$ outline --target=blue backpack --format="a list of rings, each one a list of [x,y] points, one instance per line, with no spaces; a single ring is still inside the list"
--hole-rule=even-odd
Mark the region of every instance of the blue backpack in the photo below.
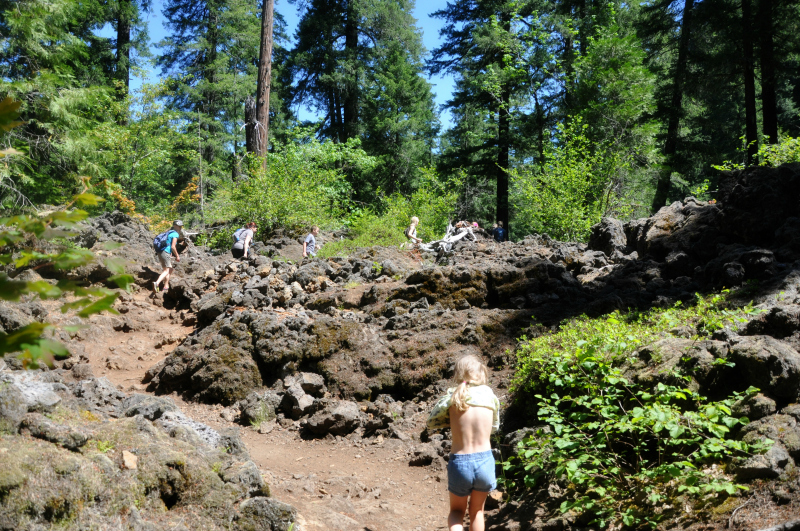
[[[161,252],[167,248],[167,241],[169,233],[174,231],[170,229],[156,236],[153,241],[153,247],[156,252]]]
[[[238,229],[233,233],[233,235],[234,243],[238,242],[242,233],[247,229],[243,227]]]

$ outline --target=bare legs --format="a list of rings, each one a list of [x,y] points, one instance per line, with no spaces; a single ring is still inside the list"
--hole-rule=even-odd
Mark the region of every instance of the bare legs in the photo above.
[[[473,491],[469,497],[459,497],[450,492],[450,512],[448,518],[448,525],[449,531],[463,531],[463,519],[468,508],[470,519],[470,531],[484,531],[484,505],[489,493]]]
[[[156,288],[163,280],[164,284],[163,289],[168,291],[169,286],[169,282],[171,274],[173,268],[165,268],[155,283]]]

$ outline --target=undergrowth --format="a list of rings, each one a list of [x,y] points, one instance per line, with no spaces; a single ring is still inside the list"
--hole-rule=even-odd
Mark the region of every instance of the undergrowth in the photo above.
[[[758,311],[749,305],[743,308],[726,308],[725,293],[704,298],[699,295],[695,306],[677,305],[673,308],[642,313],[616,313],[601,319],[578,318],[564,323],[557,333],[532,339],[522,338],[517,353],[517,369],[512,385],[518,396],[533,397],[541,427],[520,442],[515,456],[504,463],[506,489],[512,492],[536,488],[556,489],[562,513],[571,513],[584,524],[613,528],[653,528],[675,511],[700,511],[747,487],[735,483],[724,471],[724,464],[732,458],[766,450],[764,446],[751,445],[731,438],[734,429],[748,422],[732,413],[734,402],[759,391],[754,388],[715,402],[688,388],[689,377],[677,374],[687,385],[640,385],[625,378],[620,367],[636,348],[666,335],[678,325],[693,325],[699,338]]]

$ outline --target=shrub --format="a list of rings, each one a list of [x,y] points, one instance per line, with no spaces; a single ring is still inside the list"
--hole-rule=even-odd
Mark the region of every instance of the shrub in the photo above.
[[[612,150],[602,145],[592,145],[586,134],[587,126],[575,117],[566,127],[559,125],[558,142],[549,145],[545,154],[545,162],[541,167],[528,165],[510,171],[510,180],[513,185],[512,201],[515,213],[515,224],[525,232],[546,233],[552,237],[565,241],[584,241],[588,238],[592,225],[596,224],[606,213],[613,209],[622,214],[614,187],[614,176],[628,165]]]
[[[224,184],[217,191],[209,208],[210,218],[227,222],[256,221],[262,235],[279,226],[292,230],[303,230],[314,224],[323,227],[335,226],[344,216],[350,204],[350,186],[345,177],[345,171],[354,168],[364,170],[374,164],[374,160],[363,152],[357,140],[351,140],[344,144],[312,140],[306,143],[292,142],[277,148],[276,152],[268,154],[266,168],[262,168],[261,160],[251,156],[247,162],[249,176],[238,181]]]
[[[555,334],[521,342],[517,353],[518,367],[513,383],[514,390],[528,394],[536,401],[538,419],[545,426],[519,443],[518,454],[503,464],[508,474],[506,488],[531,488],[557,482],[564,490],[561,512],[575,511],[588,525],[607,526],[655,527],[674,507],[715,502],[717,492],[725,496],[746,488],[733,482],[716,466],[729,458],[763,450],[763,446],[747,444],[730,438],[731,430],[748,421],[731,414],[734,402],[759,390],[752,388],[720,401],[712,401],[685,387],[660,383],[651,389],[625,379],[618,364],[638,346],[652,341],[677,324],[693,323],[703,335],[755,311],[749,306],[738,310],[724,309],[724,297],[720,295],[700,299],[694,308],[678,307],[642,314],[613,315],[605,319],[580,318],[567,323]]]
[[[421,221],[418,227],[418,236],[426,241],[441,238],[445,233],[449,219],[455,209],[459,193],[460,182],[457,178],[443,182],[430,170],[422,170],[423,177],[417,190],[407,197],[396,192],[383,200],[380,214],[371,209],[357,210],[345,221],[350,233],[347,239],[326,244],[320,251],[320,256],[330,256],[346,254],[360,247],[370,247],[374,245],[388,246],[399,245],[407,241],[403,232],[409,225],[412,216],[417,216]]]

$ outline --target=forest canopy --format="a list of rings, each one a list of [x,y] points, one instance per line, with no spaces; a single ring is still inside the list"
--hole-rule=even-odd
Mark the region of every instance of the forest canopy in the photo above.
[[[503,220],[515,240],[535,231],[564,239],[586,239],[589,228],[603,216],[639,217],[688,195],[712,199],[720,169],[800,160],[800,4],[789,0],[651,0],[643,2],[591,2],[584,0],[460,0],[431,13],[440,23],[441,46],[426,51],[412,0],[307,0],[277,7],[273,31],[268,154],[260,165],[248,154],[246,106],[256,93],[263,4],[253,0],[167,0],[158,4],[143,0],[0,0],[0,98],[19,106],[19,128],[3,128],[0,197],[4,209],[13,211],[43,204],[64,204],[88,182],[91,192],[105,199],[97,208],[123,210],[147,217],[154,224],[177,215],[196,225],[219,226],[255,219],[267,227],[360,227],[364,241],[394,242],[398,235],[380,236],[386,227],[402,226],[413,207],[432,239],[448,219],[468,219],[486,225]],[[453,76],[456,87],[442,109],[436,105],[429,74]],[[146,15],[161,9],[167,35],[152,53]],[[149,67],[159,71],[158,79],[132,89],[132,77]],[[296,9],[300,21],[291,35],[279,10]],[[300,106],[314,110],[319,119],[307,122],[297,115]],[[442,127],[441,112],[452,115],[452,126]]]

